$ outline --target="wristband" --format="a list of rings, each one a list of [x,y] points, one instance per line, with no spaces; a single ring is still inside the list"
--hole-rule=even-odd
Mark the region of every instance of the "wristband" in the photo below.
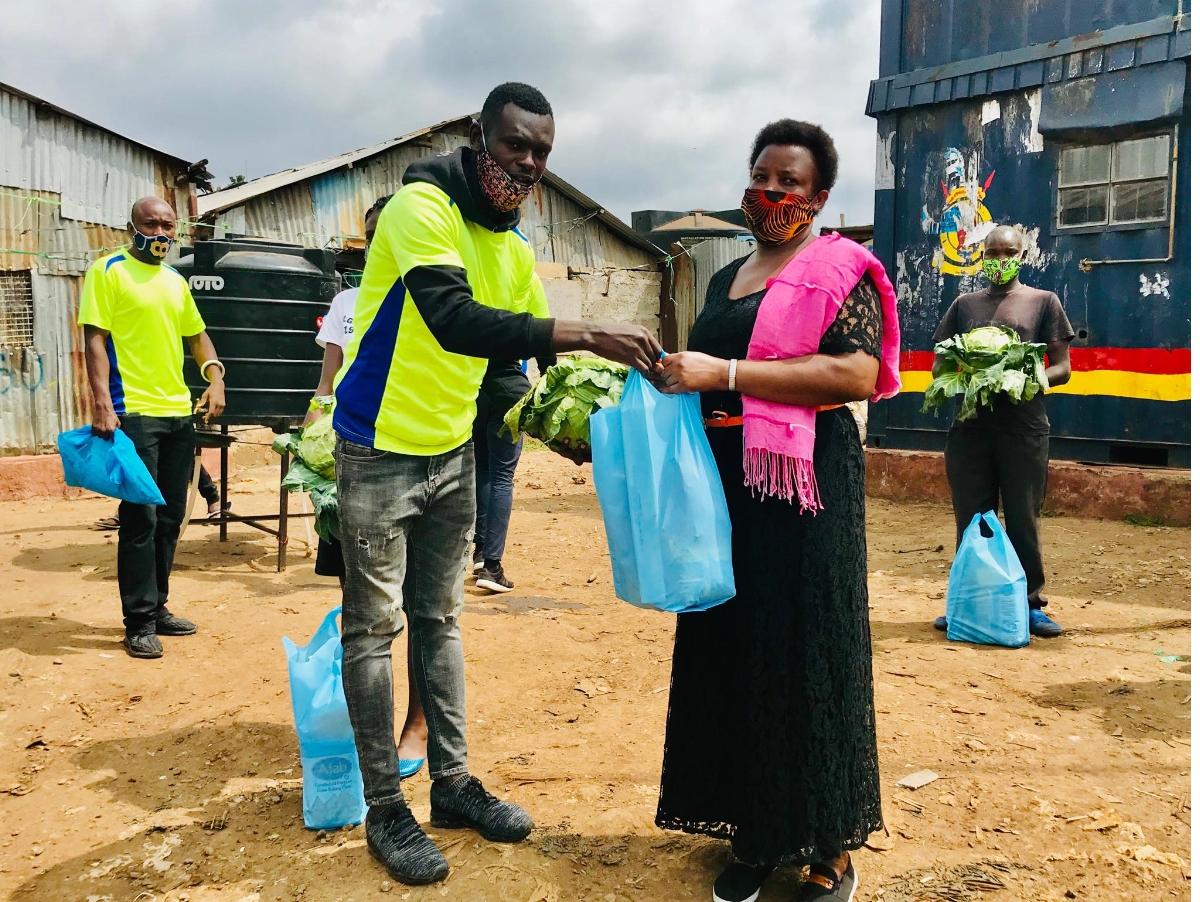
[[[736,391],[736,377],[737,359],[729,359],[728,376],[728,390],[732,392]]]
[[[314,395],[310,401],[308,406],[308,410],[327,410],[333,406],[335,396],[333,394],[320,396]]]
[[[212,382],[207,372],[208,368],[213,367],[219,367],[222,379],[225,377],[226,370],[224,364],[220,361],[216,359],[209,359],[200,365],[200,372],[203,379],[207,382]]]

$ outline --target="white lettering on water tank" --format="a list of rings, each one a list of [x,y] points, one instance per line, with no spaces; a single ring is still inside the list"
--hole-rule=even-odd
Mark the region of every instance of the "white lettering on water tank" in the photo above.
[[[189,285],[192,290],[199,291],[221,291],[224,287],[224,281],[223,277],[217,276],[192,275],[189,280]]]

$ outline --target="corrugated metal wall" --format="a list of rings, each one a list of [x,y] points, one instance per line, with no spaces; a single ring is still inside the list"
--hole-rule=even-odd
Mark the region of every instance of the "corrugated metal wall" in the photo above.
[[[0,88],[0,271],[30,272],[33,298],[33,344],[25,348],[0,348],[0,455],[52,452],[58,432],[80,425],[86,418],[89,398],[82,354],[82,332],[75,326],[79,290],[86,267],[103,252],[123,245],[130,206],[137,199],[152,193],[170,200],[183,218],[187,216],[190,188],[174,186],[183,166],[149,149]]]
[[[272,191],[216,215],[217,234],[242,233],[314,247],[345,246],[348,239],[361,240],[363,235],[362,213],[380,196],[394,192],[402,183],[403,172],[412,163],[427,156],[455,149],[463,144],[467,128],[457,130],[452,127],[394,147],[366,161]],[[655,263],[659,258],[631,244],[599,222],[593,214],[545,182],[537,187],[522,210],[521,231],[528,237],[539,261],[561,263],[574,268],[633,268]]]
[[[674,302],[673,317],[675,329],[674,349],[684,349],[693,324],[703,308],[709,284],[713,276],[721,269],[734,261],[750,254],[755,248],[754,242],[729,238],[716,238],[689,247],[686,254],[680,254],[676,248],[672,271],[673,277],[671,298],[667,303]],[[664,336],[664,340],[669,340],[670,336]]]

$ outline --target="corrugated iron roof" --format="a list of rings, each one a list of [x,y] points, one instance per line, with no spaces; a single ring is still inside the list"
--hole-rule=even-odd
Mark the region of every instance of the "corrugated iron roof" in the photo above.
[[[108,133],[123,140],[140,146],[155,153],[188,166],[193,162],[161,150],[145,143],[129,137],[56,105],[44,99],[2,82],[0,82],[0,91],[14,94],[35,105],[74,119],[81,123]]]
[[[225,211],[240,206],[253,199],[303,181],[310,180],[343,167],[348,167],[388,151],[398,146],[427,136],[443,129],[469,122],[471,114],[451,118],[402,136],[325,159],[258,178],[236,187],[224,189],[198,198],[198,209],[201,216]],[[543,181],[579,205],[628,243],[656,256],[665,256],[667,252],[640,234],[588,196],[561,178],[546,170]]]

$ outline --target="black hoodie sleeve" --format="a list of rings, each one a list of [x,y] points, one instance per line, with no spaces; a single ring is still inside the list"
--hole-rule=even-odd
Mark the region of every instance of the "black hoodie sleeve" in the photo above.
[[[508,358],[512,359],[547,358],[553,355],[552,337],[554,320],[535,317],[527,313],[518,314],[485,306],[474,300],[464,269],[448,266],[418,266],[408,271],[403,278],[405,288],[429,330],[442,348],[448,352],[483,358]]]

